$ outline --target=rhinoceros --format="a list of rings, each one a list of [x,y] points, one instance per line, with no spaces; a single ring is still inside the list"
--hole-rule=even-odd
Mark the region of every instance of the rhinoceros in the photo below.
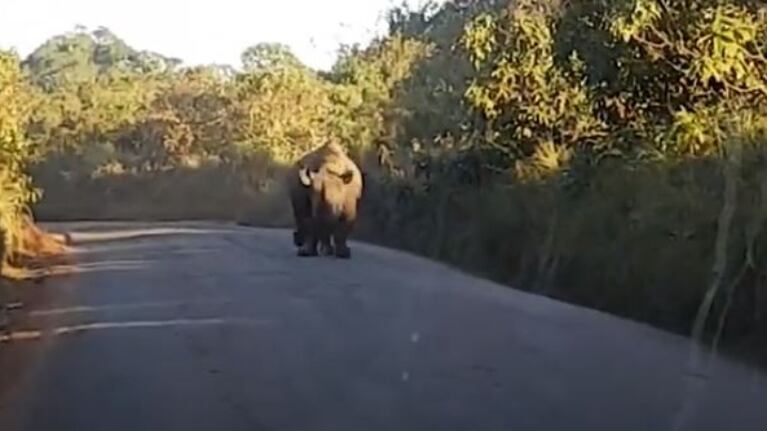
[[[351,251],[347,243],[347,239],[353,228],[356,221],[359,202],[363,191],[363,179],[360,169],[346,154],[341,146],[335,142],[329,142],[304,156],[294,165],[289,174],[289,190],[295,218],[294,244],[299,248],[298,255],[304,257],[316,256],[322,253],[346,259],[351,258]]]

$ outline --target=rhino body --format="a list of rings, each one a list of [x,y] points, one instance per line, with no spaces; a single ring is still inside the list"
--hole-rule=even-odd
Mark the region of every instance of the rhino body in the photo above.
[[[357,165],[349,158],[337,143],[329,143],[302,157],[289,172],[289,188],[296,226],[294,233],[294,243],[299,249],[298,254],[303,257],[316,256],[320,254],[333,254],[340,258],[350,258],[352,253],[346,241],[356,222],[359,202],[362,196],[363,184],[362,175]]]

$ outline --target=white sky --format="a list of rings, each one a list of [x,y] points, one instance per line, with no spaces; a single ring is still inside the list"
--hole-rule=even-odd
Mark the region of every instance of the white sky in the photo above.
[[[24,57],[51,36],[71,31],[79,24],[91,29],[104,25],[135,48],[155,51],[164,55],[181,58],[187,64],[219,63],[240,66],[240,53],[247,47],[260,42],[281,42],[289,45],[302,61],[313,67],[328,68],[332,63],[338,46],[342,43],[367,42],[379,31],[385,28],[384,12],[393,4],[400,4],[400,0],[39,0],[0,0],[0,48],[13,48]]]

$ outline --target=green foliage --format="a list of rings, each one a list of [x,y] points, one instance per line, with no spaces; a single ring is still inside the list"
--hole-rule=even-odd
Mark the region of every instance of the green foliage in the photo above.
[[[124,122],[116,140],[117,148],[124,157],[123,161],[129,169],[142,169],[155,170],[177,166],[191,166],[205,159],[215,158],[220,159],[230,157],[227,144],[232,141],[235,130],[227,118],[232,114],[231,91],[225,80],[221,79],[215,71],[205,68],[197,68],[183,71],[177,75],[159,81],[147,104],[140,106],[139,114],[133,122]]]
[[[280,67],[257,70],[237,78],[235,99],[239,130],[238,143],[246,151],[266,151],[278,161],[288,163],[316,146],[318,138],[329,135],[328,122],[332,109],[328,87],[315,72],[291,63]]]
[[[733,112],[761,110],[766,96],[765,56],[761,43],[767,22],[762,14],[758,14],[743,2],[726,2],[708,1],[665,3],[652,0],[623,2],[606,13],[605,24],[627,55],[617,59],[620,68],[619,83],[623,90],[621,103],[632,117],[642,118],[643,123],[657,124],[653,139],[665,145],[659,150],[694,155],[715,154],[722,139],[704,139],[694,132],[681,142],[676,138],[674,147],[666,147],[662,137],[675,130],[690,132],[695,129],[701,130],[726,122],[715,120]],[[726,135],[726,130],[707,130],[708,136],[715,137]]]
[[[405,37],[401,34],[394,34],[382,40],[374,41],[372,45],[363,50],[355,48],[347,49],[340,57],[333,71],[332,78],[337,83],[334,92],[338,107],[337,113],[340,121],[333,124],[333,128],[340,132],[340,137],[346,141],[352,143],[352,150],[360,155],[365,152],[375,151],[379,153],[392,150],[393,141],[396,137],[398,124],[411,113],[405,108],[401,107],[399,101],[405,91],[404,86],[413,76],[419,64],[431,56],[433,47],[425,42]]]
[[[474,76],[475,71],[469,60],[460,49],[460,42],[467,20],[478,13],[495,11],[503,7],[504,0],[470,2],[466,7],[447,2],[438,8],[428,5],[419,11],[406,8],[395,9],[390,16],[391,34],[400,34],[409,39],[418,40],[430,47],[430,55],[413,65],[410,77],[400,84],[395,103],[401,113],[397,117],[395,133],[389,139],[407,145],[413,139],[420,145],[435,150],[441,149],[434,137],[458,136],[473,127],[472,119],[465,108],[465,95],[467,84]]]
[[[48,91],[63,86],[93,81],[102,75],[149,74],[162,73],[173,69],[179,65],[179,60],[165,57],[155,53],[136,50],[132,48],[106,28],[100,28],[90,33],[83,29],[50,39],[31,54],[23,63],[25,72],[35,84]]]
[[[24,172],[31,155],[31,149],[24,135],[25,122],[29,114],[29,95],[28,90],[22,79],[17,57],[13,54],[0,51],[0,229],[3,233],[4,244],[2,248],[9,254],[4,257],[11,257],[20,248],[20,237],[25,217],[28,213],[28,205],[38,197],[37,191],[32,187],[30,179]]]
[[[262,43],[248,48],[243,53],[241,58],[244,69],[249,72],[266,72],[281,68],[300,68],[304,67],[288,46],[282,44]]]
[[[480,111],[491,124],[493,136],[488,143],[502,150],[512,162],[531,160],[534,165],[544,171],[557,171],[569,157],[569,152],[577,146],[596,146],[603,133],[603,126],[594,113],[591,95],[585,85],[582,62],[575,55],[564,65],[556,65],[552,18],[534,6],[535,2],[517,2],[517,6],[502,13],[498,18],[485,14],[481,15],[468,25],[462,42],[478,72],[467,92],[467,97],[473,107]],[[504,138],[500,142],[495,136]]]

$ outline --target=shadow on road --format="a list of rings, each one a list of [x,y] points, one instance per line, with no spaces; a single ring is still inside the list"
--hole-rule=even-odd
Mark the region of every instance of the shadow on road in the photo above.
[[[177,229],[165,228],[143,229],[127,228],[123,230],[111,229],[107,231],[77,232],[70,232],[71,242],[73,246],[90,245],[100,243],[109,243],[133,241],[144,239],[151,239],[159,237],[175,237],[195,235],[208,235],[220,232],[216,230],[204,229],[193,229],[179,228]]]
[[[141,260],[109,260],[101,262],[79,263],[64,265],[58,265],[53,267],[48,271],[51,276],[59,276],[90,273],[105,272],[119,272],[145,270],[151,266],[149,261]]]
[[[150,224],[140,223],[64,223],[52,225],[50,231],[67,236],[73,260],[53,266],[46,273],[52,276],[104,272],[146,271],[151,268],[158,254],[200,254],[216,252],[216,248],[192,249],[164,249],[159,252],[152,244],[158,242],[169,244],[185,238],[224,237],[233,242],[233,236],[247,232],[252,229],[221,223],[206,223],[202,225],[198,223],[154,223]],[[141,252],[139,259],[134,252]],[[151,250],[142,250],[147,247]]]

